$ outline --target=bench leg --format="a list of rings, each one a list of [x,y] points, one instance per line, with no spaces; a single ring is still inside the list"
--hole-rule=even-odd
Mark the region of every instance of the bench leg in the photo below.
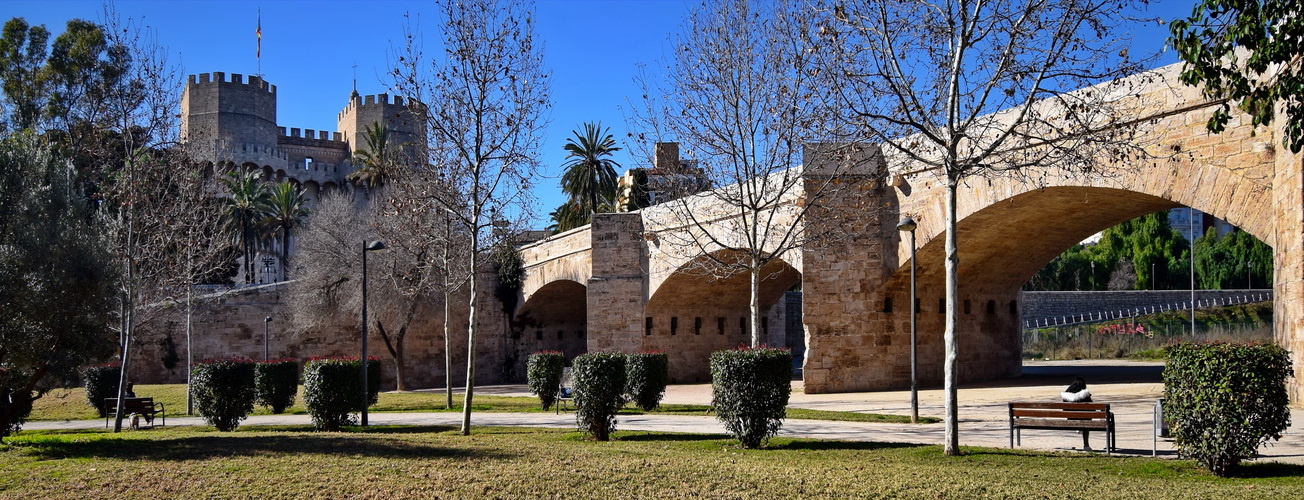
[[[1016,429],[1016,442],[1020,447],[1021,445],[1021,427],[1020,429]]]

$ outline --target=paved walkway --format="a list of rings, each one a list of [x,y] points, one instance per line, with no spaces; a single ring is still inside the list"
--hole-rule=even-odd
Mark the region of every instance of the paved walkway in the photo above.
[[[1111,361],[1026,363],[1023,377],[962,387],[959,391],[960,443],[967,446],[1009,447],[1007,401],[1058,401],[1060,391],[1079,374],[1088,380],[1095,401],[1109,403],[1116,416],[1117,440],[1120,453],[1150,456],[1152,448],[1152,405],[1163,394],[1159,376],[1162,363]],[[945,440],[943,424],[882,424],[788,419],[779,432],[784,436],[834,440],[940,444]],[[789,407],[828,410],[909,415],[909,391],[804,395],[797,381]],[[619,417],[617,429],[663,432],[724,433],[722,426],[712,417],[661,415],[627,415]],[[574,428],[574,414],[532,413],[475,413],[471,419],[475,426],[524,426]],[[1304,431],[1292,426],[1280,440],[1262,448],[1260,460],[1304,464]],[[377,425],[460,425],[461,415],[450,413],[381,413],[370,413],[370,422]],[[1081,437],[1073,432],[1024,430],[1021,447],[1040,450],[1072,450],[1082,448]],[[663,403],[709,404],[712,395],[709,384],[669,386]],[[927,388],[919,391],[920,415],[942,417],[944,392],[939,388]],[[250,416],[242,425],[310,425],[307,415]],[[54,422],[29,422],[24,429],[62,429],[103,428],[103,420]],[[477,387],[478,395],[529,396],[523,384]],[[168,425],[205,425],[198,417],[168,418]],[[1158,440],[1158,456],[1176,456],[1171,440]],[[1104,432],[1091,433],[1092,447],[1098,451],[1104,450]],[[1304,425],[1304,409],[1292,408],[1292,421],[1298,426]]]

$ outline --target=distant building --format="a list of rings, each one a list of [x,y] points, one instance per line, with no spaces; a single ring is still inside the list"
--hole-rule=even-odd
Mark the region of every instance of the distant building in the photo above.
[[[628,170],[618,179],[619,211],[630,211],[666,202],[712,188],[711,183],[705,176],[701,168],[696,167],[696,161],[680,160],[678,144],[674,142],[657,142],[655,146],[654,162],[652,168],[637,168]]]
[[[1169,222],[1172,229],[1177,231],[1185,238],[1190,238],[1192,227],[1194,223],[1194,236],[1197,240],[1204,235],[1207,228],[1215,228],[1217,236],[1221,237],[1238,229],[1229,223],[1213,216],[1187,207],[1182,207],[1169,210]]]
[[[238,170],[261,172],[262,179],[268,183],[288,181],[301,187],[310,206],[326,192],[353,189],[346,177],[357,168],[349,160],[358,149],[366,149],[366,127],[380,123],[389,129],[388,143],[400,150],[402,158],[425,159],[425,108],[421,103],[385,94],[361,96],[354,90],[338,113],[336,131],[288,128],[277,123],[277,88],[259,77],[215,72],[188,76],[181,99],[180,120],[180,140],[194,158],[208,163],[218,172]],[[254,283],[279,281],[279,242],[256,257]],[[241,274],[236,282],[245,281]]]

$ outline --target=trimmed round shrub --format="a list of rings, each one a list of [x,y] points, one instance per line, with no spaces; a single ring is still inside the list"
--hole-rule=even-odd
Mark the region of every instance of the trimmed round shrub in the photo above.
[[[99,415],[102,419],[107,416],[107,404],[106,399],[116,397],[119,383],[120,371],[120,364],[106,364],[85,367],[82,372],[83,383],[88,402],[98,410]]]
[[[1277,441],[1290,423],[1286,379],[1292,371],[1288,351],[1272,344],[1244,344],[1217,342],[1199,343],[1183,342],[1168,347],[1168,359],[1163,373],[1164,387],[1164,416],[1175,423],[1173,431],[1180,454],[1195,461],[1218,476],[1226,476],[1243,460],[1256,457],[1258,448],[1272,439]]]
[[[220,431],[232,431],[253,411],[255,398],[255,362],[249,359],[232,358],[219,360],[205,360],[194,365],[192,373],[192,383],[195,408],[205,421]]]
[[[754,448],[762,446],[777,432],[786,416],[786,406],[789,400],[792,374],[792,356],[790,350],[777,348],[754,348],[741,347],[735,350],[715,351],[710,357],[714,403],[717,418],[740,442],[743,448]]]
[[[317,430],[338,431],[345,425],[355,425],[357,421],[352,414],[363,410],[362,391],[361,359],[354,357],[338,358],[313,358],[304,365],[304,404]],[[378,400],[381,376],[381,363],[379,357],[368,357],[368,399],[366,406],[374,405]]]
[[[644,411],[651,411],[658,407],[668,383],[668,357],[666,353],[660,352],[639,352],[626,355],[626,382],[625,391],[629,400]]]
[[[286,408],[293,406],[297,394],[299,377],[297,360],[291,359],[279,359],[256,364],[255,377],[256,400],[257,404],[270,408],[274,414],[282,414]]]
[[[543,410],[548,410],[555,402],[563,375],[565,359],[563,353],[556,351],[540,351],[532,354],[528,357],[527,366],[528,385],[531,393],[538,395]]]
[[[0,389],[0,417],[12,411],[12,414],[9,419],[0,419],[0,441],[12,434],[18,432],[29,416],[32,408],[32,402],[30,394],[14,391],[14,386],[24,386],[26,381],[16,378],[8,378],[14,374],[6,373],[4,369],[0,367],[0,380],[6,380],[10,384]]]
[[[599,441],[607,441],[611,432],[615,430],[616,421],[615,416],[625,403],[623,394],[626,380],[625,355],[614,352],[584,354],[575,358],[572,363],[573,386],[578,428],[582,431],[590,434]]]

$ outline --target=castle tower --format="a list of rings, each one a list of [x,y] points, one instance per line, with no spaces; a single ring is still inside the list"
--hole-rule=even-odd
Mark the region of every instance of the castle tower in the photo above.
[[[276,87],[255,76],[249,76],[246,82],[241,74],[231,74],[229,81],[223,71],[189,76],[181,98],[181,117],[180,138],[194,153],[218,160],[228,160],[238,164],[251,163],[261,166],[281,167],[286,161],[276,147],[280,132],[276,122]]]
[[[392,99],[386,94],[361,96],[355,90],[344,109],[337,115],[337,130],[342,133],[351,153],[366,147],[366,129],[374,123],[380,123],[388,126],[390,147],[401,147],[407,163],[424,159],[425,141],[425,117],[423,112],[414,113],[413,109],[423,109],[420,103],[412,100],[405,102],[403,97],[395,95]]]

